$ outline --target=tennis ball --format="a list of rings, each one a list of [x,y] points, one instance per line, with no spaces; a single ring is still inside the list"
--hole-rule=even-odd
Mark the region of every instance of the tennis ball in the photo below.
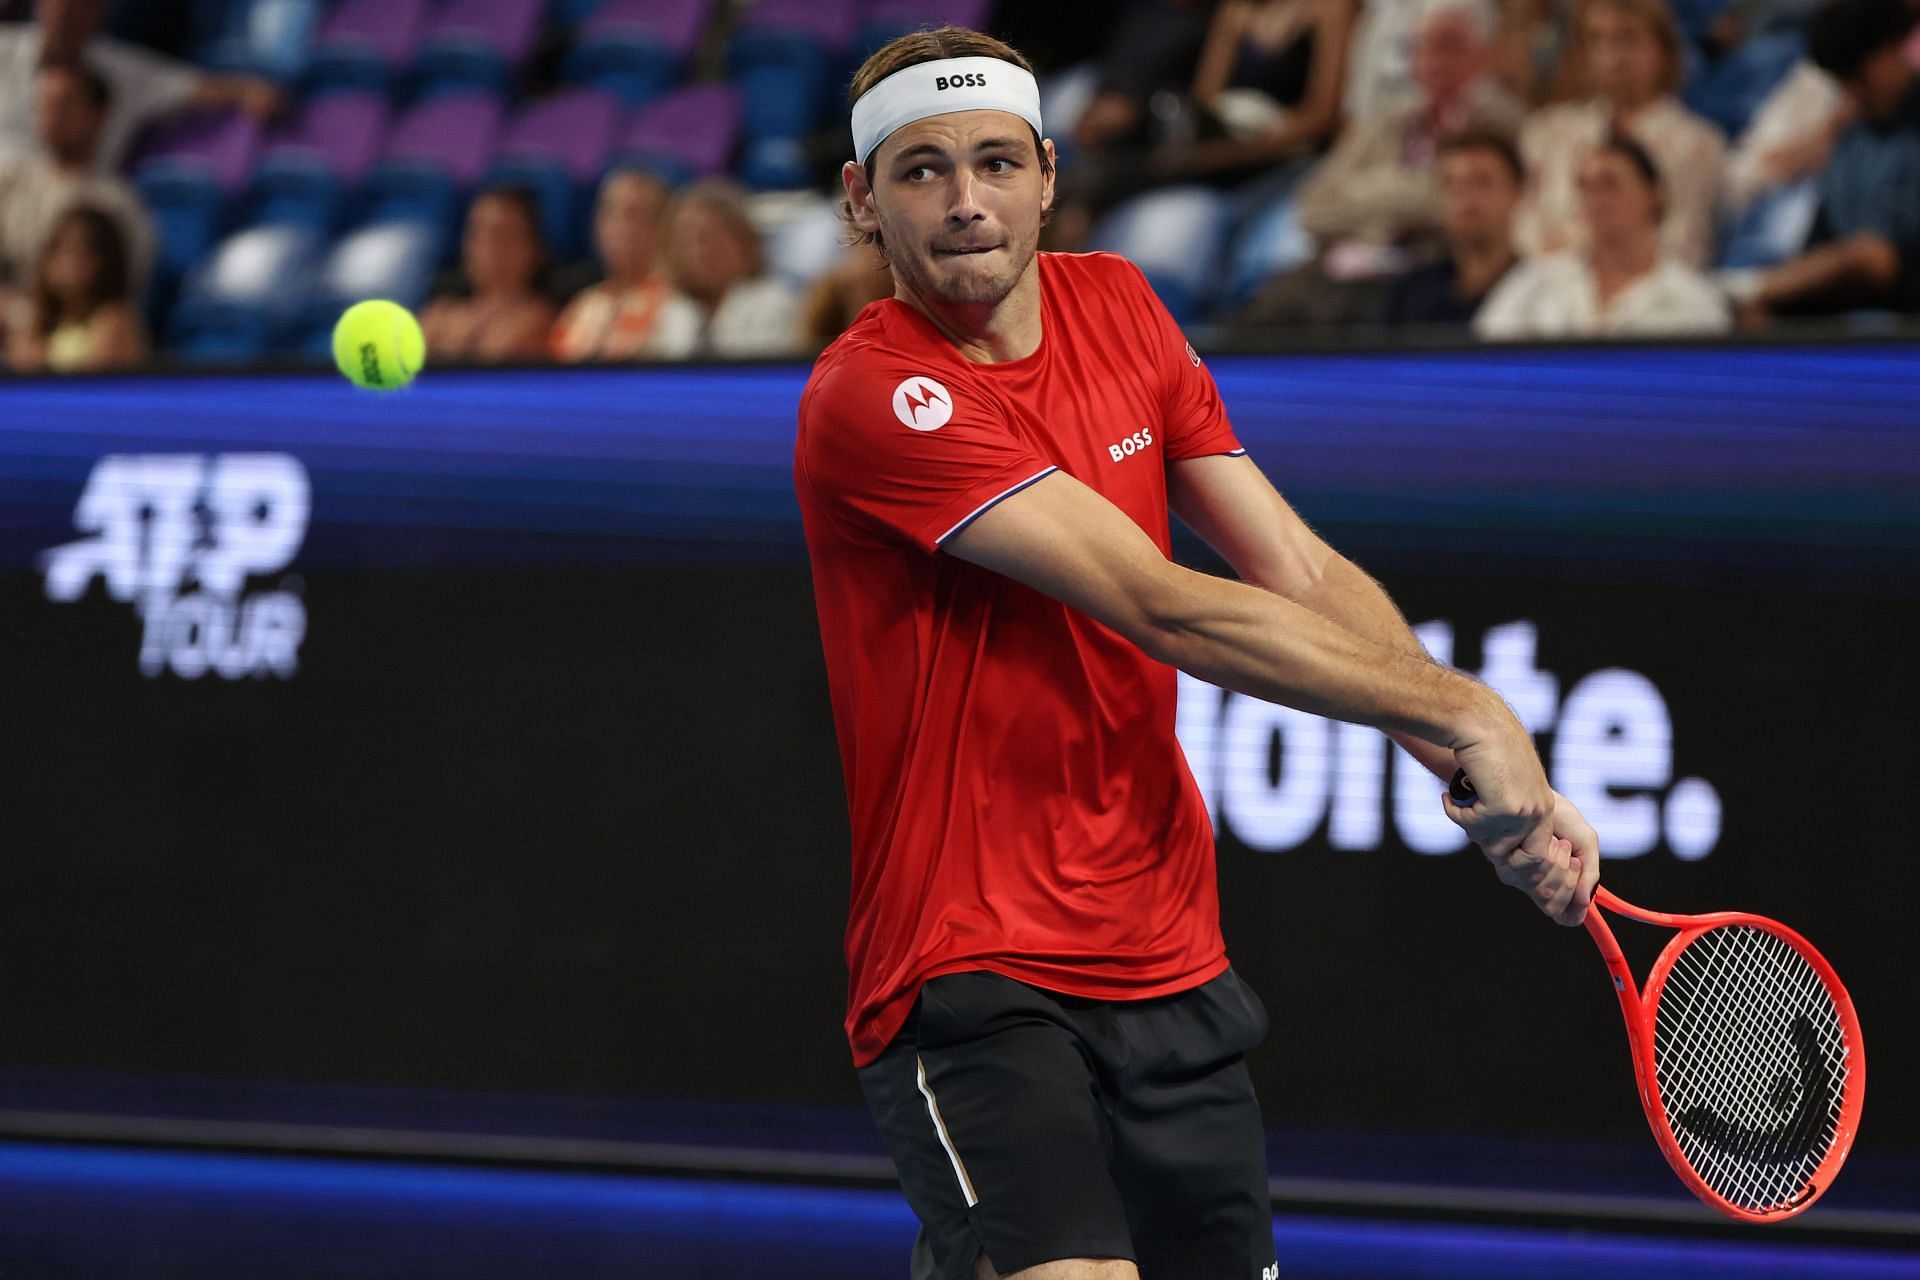
[[[337,366],[350,381],[363,388],[388,391],[409,385],[425,362],[424,338],[418,321],[407,309],[387,299],[361,301],[348,308],[337,322],[332,335],[332,349]]]

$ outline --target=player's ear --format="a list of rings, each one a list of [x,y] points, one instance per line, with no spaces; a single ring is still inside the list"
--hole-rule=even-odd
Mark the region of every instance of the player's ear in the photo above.
[[[1042,189],[1042,212],[1051,211],[1054,202],[1057,171],[1057,154],[1052,138],[1041,139],[1043,191]]]
[[[849,207],[849,218],[855,228],[866,233],[877,233],[880,229],[878,216],[872,206],[872,191],[865,168],[853,160],[843,164],[841,176]]]

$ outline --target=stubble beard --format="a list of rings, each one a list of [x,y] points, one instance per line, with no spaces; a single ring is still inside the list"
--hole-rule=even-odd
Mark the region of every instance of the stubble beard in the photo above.
[[[951,274],[935,270],[936,259],[930,249],[914,253],[889,253],[893,270],[913,293],[927,300],[956,306],[997,305],[1011,293],[1030,266],[1037,247],[1037,236],[1024,243],[1010,243],[997,254],[1003,261],[1002,268],[988,273],[968,268]],[[964,264],[965,259],[946,259]]]

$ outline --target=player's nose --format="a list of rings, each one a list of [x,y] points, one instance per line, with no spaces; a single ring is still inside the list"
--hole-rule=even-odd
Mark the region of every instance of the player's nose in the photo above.
[[[983,219],[985,215],[978,201],[978,190],[977,179],[971,174],[963,171],[957,174],[951,189],[952,193],[949,206],[948,217],[951,224],[964,224]]]

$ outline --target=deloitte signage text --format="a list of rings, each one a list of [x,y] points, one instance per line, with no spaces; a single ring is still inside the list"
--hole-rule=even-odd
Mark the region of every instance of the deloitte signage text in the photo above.
[[[1463,833],[1443,814],[1440,781],[1380,733],[1228,692],[1181,674],[1178,735],[1219,831],[1258,851],[1277,852],[1297,848],[1321,832],[1335,850],[1374,850],[1393,840],[1421,854],[1447,854],[1467,847]],[[1480,678],[1503,695],[1528,730],[1541,740],[1550,780],[1600,832],[1603,856],[1629,859],[1663,849],[1684,860],[1700,859],[1711,853],[1721,833],[1721,801],[1705,779],[1673,777],[1673,726],[1666,701],[1648,676],[1618,667],[1595,671],[1569,683],[1536,665],[1538,628],[1527,620],[1492,628],[1483,639]],[[1455,629],[1443,620],[1415,628],[1429,652],[1440,662],[1451,662]]]

